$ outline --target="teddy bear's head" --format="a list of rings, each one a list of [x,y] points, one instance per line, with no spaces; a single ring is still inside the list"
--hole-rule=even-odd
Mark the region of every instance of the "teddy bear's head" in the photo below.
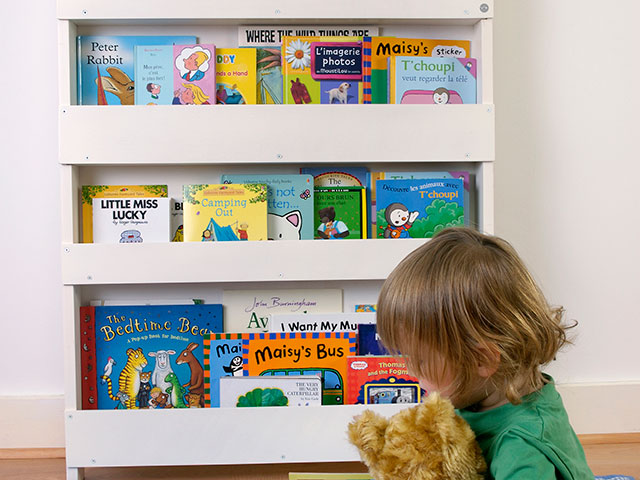
[[[467,423],[456,414],[451,403],[432,392],[422,404],[402,410],[388,419],[367,409],[348,426],[349,440],[358,448],[363,462],[367,465],[372,476],[377,480],[480,480],[484,478],[486,464],[473,432]]]

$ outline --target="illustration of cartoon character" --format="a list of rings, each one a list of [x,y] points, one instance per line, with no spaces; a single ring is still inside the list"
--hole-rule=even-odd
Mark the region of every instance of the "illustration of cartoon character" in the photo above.
[[[149,408],[151,409],[158,408],[158,399],[160,395],[162,392],[160,388],[158,387],[153,387],[150,392]]]
[[[159,99],[159,95],[161,88],[161,86],[153,83],[148,83],[146,87],[147,91],[151,94],[151,98],[155,99]]]
[[[184,242],[183,225],[180,225],[177,229],[172,240],[172,242]]]
[[[435,89],[433,93],[433,100],[434,104],[448,104],[450,99],[450,93],[448,89],[443,87],[438,87],[440,88]]]
[[[149,352],[149,357],[155,357],[156,359],[155,365],[152,376],[152,383],[164,392],[171,384],[167,381],[165,379],[168,374],[173,372],[170,362],[170,356],[176,353],[174,350],[159,350],[155,352]]]
[[[205,49],[200,46],[196,46],[194,47],[188,47],[182,50],[175,60],[175,66],[179,71],[180,75],[183,79],[191,82],[203,79],[210,66],[211,52],[207,49]]]
[[[201,88],[195,85],[183,83],[185,90],[179,89],[175,90],[172,104],[177,105],[209,105],[209,96],[205,94]]]
[[[118,383],[119,389],[118,396],[112,395],[112,382],[109,376],[104,376],[100,377],[107,382],[107,394],[112,400],[120,402],[126,409],[138,409],[135,403],[140,384],[140,373],[147,365],[147,360],[140,347],[136,350],[129,348],[126,353],[127,355],[127,361],[119,377]]]
[[[413,223],[419,215],[419,211],[410,212],[406,206],[401,203],[391,203],[385,210],[385,218],[388,225],[385,227],[381,226],[380,228],[384,228],[383,238],[410,238],[408,231],[411,227]]]
[[[250,226],[246,223],[241,223],[239,226],[238,230],[237,230],[239,238],[242,241],[248,241],[248,235],[247,228]]]
[[[187,404],[185,403],[184,398],[186,390],[180,383],[177,377],[173,371],[164,377],[166,382],[170,383],[170,386],[165,388],[165,392],[170,395],[170,402],[173,407],[178,408],[188,408]]]
[[[225,373],[229,374],[228,376],[243,376],[242,357],[240,356],[236,356],[232,358],[229,366],[222,366]]]
[[[302,225],[302,213],[298,210],[294,210],[281,216],[273,213],[268,213],[267,220],[267,229],[269,233],[268,240],[296,240],[301,238],[300,232]]]
[[[214,241],[213,234],[212,236],[212,231],[209,229],[205,229],[203,232],[202,236],[202,240],[203,242],[210,241]]]
[[[152,388],[150,384],[151,374],[153,372],[140,372],[140,384],[139,391],[137,396],[138,406],[140,408],[149,408],[150,394]]]
[[[103,384],[107,381],[103,378],[105,377],[110,377],[112,372],[112,368],[116,363],[116,361],[110,356],[109,355],[107,363],[104,368],[103,371],[103,377],[100,382]]]
[[[344,222],[335,220],[336,215],[334,206],[330,206],[322,209],[318,212],[320,218],[321,224],[317,229],[317,233],[320,238],[327,239],[338,239],[347,237],[350,234],[347,226]]]
[[[141,236],[141,232],[137,230],[127,230],[122,232],[121,233],[121,237],[118,243],[142,243],[143,239]]]
[[[122,105],[134,105],[134,82],[127,74],[117,67],[108,67],[106,70],[110,76],[100,76],[98,71],[99,78],[96,78],[95,81],[99,89],[102,88],[104,92],[108,92],[118,97]]]
[[[188,401],[191,407],[191,401],[197,396],[200,402],[199,406],[204,408],[204,370],[198,359],[194,355],[192,352],[199,346],[197,343],[192,342],[180,353],[176,360],[176,365],[184,364],[188,365],[191,373],[189,382],[182,386],[189,389],[189,396]]]
[[[242,95],[237,89],[237,84],[227,87],[223,84],[219,84],[217,92],[217,103],[222,104],[243,104],[245,103],[244,99]]]

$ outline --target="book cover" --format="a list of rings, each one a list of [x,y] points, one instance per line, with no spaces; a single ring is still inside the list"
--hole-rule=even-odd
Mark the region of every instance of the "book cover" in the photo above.
[[[174,88],[172,104],[177,105],[210,105],[215,104],[216,92],[216,47],[212,44],[193,44],[179,44],[173,46],[173,80]]]
[[[390,67],[389,103],[396,104],[434,104],[438,105],[453,104],[476,104],[477,64],[474,58],[447,58],[395,56],[389,59]]]
[[[93,309],[95,322],[95,346],[96,358],[94,374],[97,379],[97,409],[181,408],[206,406],[204,395],[204,362],[203,336],[211,332],[221,332],[223,328],[222,304],[190,304],[182,305],[99,306],[87,308]]]
[[[173,45],[137,45],[134,49],[134,74],[138,81],[139,88],[136,88],[134,92],[135,105],[171,105],[174,97],[173,66]]]
[[[161,45],[188,44],[196,42],[196,36],[77,36],[77,45],[78,105],[133,105],[135,93],[135,73],[134,48],[138,45]]]
[[[377,308],[377,304],[355,304],[354,307],[354,311],[357,312],[376,312]]]
[[[224,377],[220,378],[220,407],[225,408],[248,407],[284,406],[292,407],[315,406],[322,406],[322,392],[321,377],[310,375],[305,376],[248,376]]]
[[[459,179],[414,179],[410,180],[380,180],[376,181],[377,199],[376,203],[377,217],[377,237],[390,239],[407,238],[430,238],[444,228],[464,225],[463,181]]]
[[[247,334],[223,333],[212,333],[204,336],[204,360],[205,382],[205,402],[212,407],[220,407],[220,378],[227,376],[243,376],[242,353],[242,340]]]
[[[81,373],[81,402],[83,410],[92,410],[98,408],[97,387],[97,378],[96,374],[97,368],[95,347],[96,349],[95,330],[95,308],[90,306],[81,306],[79,309],[79,327],[81,348],[80,351]]]
[[[86,185],[81,188],[82,202],[82,243],[93,243],[93,203],[94,199],[134,198],[134,199],[147,198],[166,198],[168,189],[166,185]]]
[[[358,332],[360,324],[375,324],[376,320],[375,313],[302,313],[298,314],[276,314],[271,317],[269,324],[269,331],[274,333],[317,332]]]
[[[232,105],[245,104],[256,105],[256,79],[257,57],[256,49],[252,48],[225,48],[217,50],[216,59],[216,103]]]
[[[358,342],[358,355],[389,355],[389,353],[382,343],[377,332],[377,324],[357,324]]]
[[[363,87],[367,94],[367,103],[388,104],[388,58],[396,56],[443,57],[469,57],[471,45],[467,40],[445,40],[405,38],[373,36],[362,38],[365,46],[364,63]]]
[[[172,242],[180,242],[184,241],[183,222],[183,204],[182,199],[179,200],[171,197],[171,207],[170,211],[171,219],[170,217],[171,239]]]
[[[352,332],[345,333],[272,333],[250,334],[248,339],[243,339],[243,364],[244,374],[249,376],[308,375],[320,376],[322,380],[322,405],[336,405],[343,404],[347,371],[347,357],[356,354],[356,334]]]
[[[265,184],[196,184],[192,185],[184,185],[183,220],[184,241],[255,241],[267,239],[267,189]]]
[[[342,289],[273,289],[271,290],[223,290],[223,301],[225,312],[225,331],[242,333],[249,332],[269,332],[269,321],[272,315],[279,314],[304,313],[323,313],[342,312],[343,308]]]
[[[93,243],[161,243],[170,241],[170,227],[169,198],[95,198],[93,202]]]
[[[366,191],[364,187],[314,187],[314,223],[317,227],[315,234],[315,239],[367,239],[367,210]]]
[[[289,480],[374,480],[370,474],[366,473],[310,473],[306,472],[302,473],[294,472],[289,472]]]
[[[267,231],[269,240],[282,240],[313,239],[314,235],[313,204],[313,177],[309,175],[285,175],[235,174],[233,175],[224,175],[220,178],[222,183],[258,183],[267,185]]]
[[[352,356],[347,359],[348,367],[346,404],[382,404],[405,403],[420,403],[422,392],[419,384],[419,380],[409,374],[405,361],[402,357],[384,356]]]

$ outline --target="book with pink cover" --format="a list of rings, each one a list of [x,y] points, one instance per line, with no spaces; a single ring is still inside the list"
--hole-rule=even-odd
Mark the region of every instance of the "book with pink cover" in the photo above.
[[[194,44],[192,45],[173,45],[173,71],[174,95],[172,105],[208,105],[215,104],[216,82],[216,55],[215,44]]]

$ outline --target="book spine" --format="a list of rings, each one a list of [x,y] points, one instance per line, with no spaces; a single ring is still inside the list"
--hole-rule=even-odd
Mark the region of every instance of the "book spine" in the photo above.
[[[92,410],[98,408],[97,401],[97,376],[96,353],[95,330],[95,307],[91,306],[80,306],[80,320],[81,350],[80,354],[81,366],[81,376],[82,410]]]
[[[363,37],[363,80],[362,84],[363,92],[363,104],[372,104],[371,97],[371,37]]]

